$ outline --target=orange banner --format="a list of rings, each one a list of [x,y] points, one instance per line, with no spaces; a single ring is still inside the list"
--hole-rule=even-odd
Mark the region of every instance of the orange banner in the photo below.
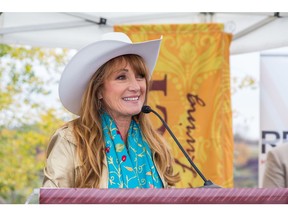
[[[233,187],[233,141],[230,84],[229,57],[229,49],[231,41],[231,35],[224,33],[222,24],[188,24],[178,25],[143,25],[115,26],[113,30],[127,33],[133,42],[157,39],[163,36],[159,58],[152,77],[153,82],[148,103],[155,111],[159,112],[166,121],[195,164],[199,168],[206,178],[223,187]],[[172,147],[177,164],[175,168],[181,175],[182,181],[175,186],[181,188],[203,186],[203,180],[195,171],[191,166],[168,132],[163,127],[159,119],[152,114],[150,114],[154,124],[164,135]]]

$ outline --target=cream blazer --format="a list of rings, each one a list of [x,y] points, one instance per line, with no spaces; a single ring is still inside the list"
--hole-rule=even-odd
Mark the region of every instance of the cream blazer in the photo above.
[[[283,144],[282,146],[276,147],[268,152],[267,155],[266,166],[264,174],[263,183],[263,187],[266,188],[287,188],[288,186],[288,144]]]
[[[44,169],[44,177],[42,187],[75,188],[76,173],[76,169],[81,166],[77,158],[76,149],[76,141],[72,130],[72,126],[64,126],[56,131],[52,137],[48,146],[46,156],[46,165]],[[100,181],[100,188],[108,188],[108,175],[107,162],[105,157],[103,161],[102,171],[102,175]],[[168,185],[164,180],[163,176],[160,176],[165,189]],[[153,156],[154,159],[154,153]]]

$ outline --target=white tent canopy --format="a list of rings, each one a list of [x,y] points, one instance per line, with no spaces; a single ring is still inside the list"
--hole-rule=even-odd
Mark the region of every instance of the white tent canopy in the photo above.
[[[205,13],[185,12],[171,13],[142,13],[107,12],[105,13],[98,12],[92,13],[65,13],[47,12],[41,13],[35,12],[31,13],[25,12],[16,13],[12,12],[5,12],[0,15],[0,43],[29,45],[47,47],[73,48],[78,49],[98,39],[104,33],[113,31],[113,25],[132,24],[177,24],[200,23],[223,23],[225,26],[225,31],[233,34],[233,39],[230,50],[232,54],[237,54],[260,51],[288,46],[288,13]]]

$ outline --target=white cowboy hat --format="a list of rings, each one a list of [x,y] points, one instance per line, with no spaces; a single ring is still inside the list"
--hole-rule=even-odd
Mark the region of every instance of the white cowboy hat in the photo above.
[[[83,48],[72,58],[65,68],[61,76],[59,87],[59,94],[60,100],[65,108],[74,114],[79,115],[82,97],[88,83],[94,73],[105,63],[115,57],[127,54],[137,54],[143,58],[152,75],[158,57],[160,45],[162,38],[155,40],[147,41],[139,43],[133,43],[126,34],[118,32],[112,32],[103,35],[102,39]]]

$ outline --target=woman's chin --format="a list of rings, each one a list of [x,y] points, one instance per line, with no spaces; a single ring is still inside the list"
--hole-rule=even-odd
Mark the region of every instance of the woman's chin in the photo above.
[[[130,109],[127,113],[132,116],[139,114],[141,111],[142,107],[140,108],[134,109]]]

